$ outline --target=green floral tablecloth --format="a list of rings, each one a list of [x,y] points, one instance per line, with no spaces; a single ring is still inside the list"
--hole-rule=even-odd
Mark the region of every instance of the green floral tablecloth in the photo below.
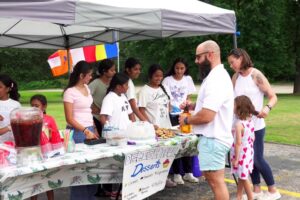
[[[63,187],[92,184],[107,183],[118,183],[122,182],[124,156],[126,153],[148,149],[154,146],[179,145],[180,149],[176,157],[180,157],[190,155],[197,155],[198,153],[197,148],[198,138],[193,135],[183,136],[184,137],[179,136],[166,140],[159,140],[155,145],[128,146],[124,147],[115,147],[104,144],[89,146],[82,144],[77,144],[75,152],[66,154],[61,156],[49,159],[41,163],[24,166],[18,166],[8,167],[0,169],[0,189],[1,199],[17,200],[26,198],[46,191]]]

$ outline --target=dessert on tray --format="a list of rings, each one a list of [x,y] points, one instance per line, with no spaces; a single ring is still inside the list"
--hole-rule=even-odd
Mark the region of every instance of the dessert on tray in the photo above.
[[[164,128],[158,128],[155,132],[157,137],[160,139],[166,139],[171,138],[175,136],[175,134],[172,130]]]

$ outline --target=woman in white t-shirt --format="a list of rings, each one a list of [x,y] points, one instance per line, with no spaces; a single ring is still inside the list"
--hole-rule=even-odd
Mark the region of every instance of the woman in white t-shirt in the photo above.
[[[18,102],[20,95],[18,92],[18,88],[16,82],[9,77],[8,75],[2,74],[0,76],[0,143],[3,143],[7,141],[14,141],[13,132],[12,134],[10,123],[10,115],[11,111],[17,108],[21,107],[20,103]]]
[[[85,139],[99,138],[94,128],[93,117],[91,111],[91,105],[93,101],[90,91],[87,85],[92,77],[92,67],[88,63],[84,61],[79,61],[75,66],[70,76],[68,84],[65,90],[64,89],[63,97],[65,116],[67,123],[67,128],[74,130],[73,138],[76,143],[83,143]],[[97,185],[84,185],[80,186],[76,186],[70,187],[70,200],[78,200],[87,199],[92,200],[97,190]]]
[[[146,121],[146,118],[141,114],[137,105],[137,101],[135,87],[132,80],[137,79],[139,76],[141,72],[141,65],[140,61],[135,58],[131,57],[127,59],[125,63],[125,72],[129,77],[129,87],[126,93],[126,95],[133,111],[136,116],[142,121]]]
[[[125,94],[127,92],[128,88],[128,84],[129,78],[126,74],[122,73],[116,73],[113,77],[107,90],[107,94],[104,98],[102,104],[100,115],[100,121],[103,126],[107,121],[111,126],[121,129],[119,130],[126,130],[131,121],[135,121],[135,117],[132,111],[131,107]]]
[[[180,111],[179,107],[186,101],[190,99],[191,94],[196,91],[194,83],[191,76],[189,75],[188,66],[183,58],[176,58],[173,63],[170,69],[162,83],[165,87],[169,89],[171,93],[171,98],[172,112]],[[174,160],[172,167],[174,174],[174,181],[178,184],[184,184],[184,180],[194,183],[198,183],[198,179],[192,174],[193,168],[193,157],[183,157]],[[178,119],[178,115],[171,115],[171,121],[173,126],[177,125],[179,124]],[[180,173],[180,167],[181,165],[185,174],[182,178]]]

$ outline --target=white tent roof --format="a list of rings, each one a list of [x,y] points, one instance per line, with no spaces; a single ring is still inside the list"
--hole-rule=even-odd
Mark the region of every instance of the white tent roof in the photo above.
[[[234,11],[224,9],[217,7],[195,0],[96,0],[40,0],[36,1],[20,0],[14,0],[5,2],[1,1],[0,6],[0,47],[35,48],[60,49],[71,48],[102,43],[110,43],[118,41],[124,41],[148,39],[176,37],[183,37],[222,33],[235,33],[235,26],[236,20]]]

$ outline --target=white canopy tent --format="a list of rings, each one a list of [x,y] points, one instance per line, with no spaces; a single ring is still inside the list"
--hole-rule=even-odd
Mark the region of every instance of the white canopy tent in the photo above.
[[[23,0],[13,0],[11,1],[0,1],[0,47],[7,48],[33,48],[56,49],[64,49],[75,48],[83,46],[124,41],[164,38],[198,36],[212,34],[233,34],[235,37],[236,27],[236,19],[234,11],[224,9],[217,7],[195,0],[100,0],[39,0],[35,1]]]

